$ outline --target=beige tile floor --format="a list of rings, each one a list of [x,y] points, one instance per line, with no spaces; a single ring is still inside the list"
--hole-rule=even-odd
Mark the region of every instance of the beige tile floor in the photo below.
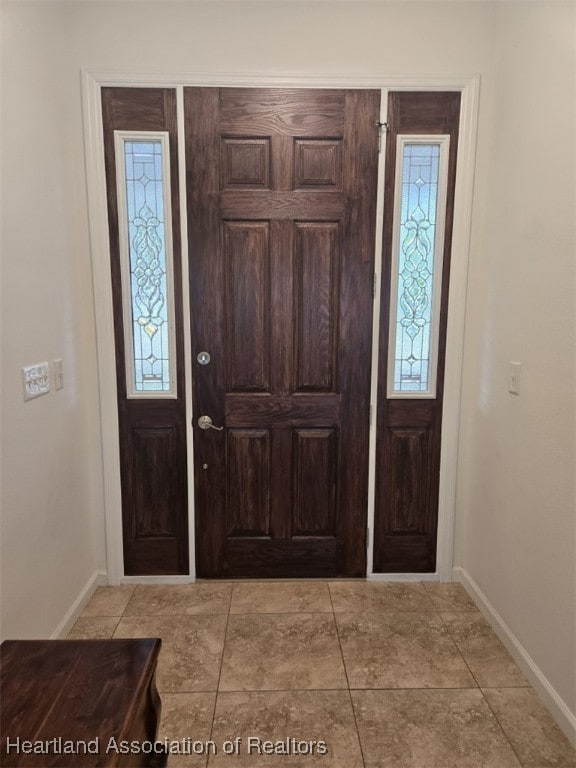
[[[460,585],[435,583],[313,582],[199,582],[188,585],[162,586],[141,585],[99,589],[69,634],[69,638],[162,637],[163,644],[156,678],[163,703],[159,738],[180,743],[184,738],[191,754],[170,755],[169,766],[240,768],[508,768],[567,768],[576,766],[576,754],[499,640]]]

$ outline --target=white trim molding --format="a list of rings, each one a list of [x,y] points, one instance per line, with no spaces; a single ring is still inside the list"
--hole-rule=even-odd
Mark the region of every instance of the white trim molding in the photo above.
[[[189,575],[184,575],[180,576],[176,575],[168,575],[164,576],[158,575],[154,575],[150,576],[125,576],[120,579],[120,583],[124,585],[136,584],[159,585],[173,585],[194,583],[197,579],[193,576]]]
[[[375,582],[437,582],[441,581],[438,572],[430,572],[426,573],[373,573],[367,576],[367,580]]]
[[[185,144],[183,138],[185,134],[184,103],[183,86],[179,85],[177,89],[177,115],[179,187],[181,238],[182,290],[183,308],[189,308],[190,302],[189,262],[187,257],[188,251],[188,237],[186,203],[187,198],[186,183]],[[192,405],[193,401],[192,388],[192,374],[184,376],[185,396],[188,494],[188,512],[189,574],[190,578],[195,578],[196,574],[195,551],[195,521],[194,471],[193,423],[195,423]],[[193,372],[191,332],[191,325],[185,317],[184,324],[184,354],[185,372]],[[185,310],[186,318],[189,313]]]
[[[492,604],[469,573],[463,567],[454,567],[453,573],[454,580],[462,584],[491,626],[498,637],[514,659],[528,680],[533,686],[572,745],[576,747],[576,718],[569,708],[505,621]]]
[[[116,365],[114,343],[113,310],[108,233],[108,213],[107,206],[101,95],[101,81],[82,71],[82,91],[90,237],[97,342],[100,403],[100,417],[102,444],[107,577],[109,585],[118,585],[124,570],[122,536],[119,430],[117,404]]]
[[[465,312],[480,80],[479,75],[378,76],[318,75],[285,74],[272,76],[261,73],[183,73],[120,71],[101,69],[82,69],[82,92],[85,130],[85,146],[95,307],[98,315],[97,337],[103,455],[108,584],[129,583],[124,576],[122,548],[121,499],[117,400],[110,270],[102,121],[101,88],[105,86],[146,87],[169,87],[175,89],[181,104],[181,86],[215,87],[374,88],[382,90],[382,103],[386,104],[389,91],[448,90],[461,92],[461,104],[447,338],[440,480],[437,570],[435,574],[414,574],[412,578],[451,580],[452,575],[459,418]],[[190,580],[194,575],[194,521],[191,429],[188,429],[189,483],[190,575],[181,578]],[[375,463],[375,412],[371,427],[368,526],[373,531]],[[181,137],[179,143],[180,187],[183,255],[186,252],[185,197],[183,193],[184,163]],[[372,541],[369,541],[367,577],[411,579],[411,574],[372,574]],[[189,424],[192,416],[191,385],[186,381],[186,409]],[[183,283],[185,301],[188,288],[187,258],[183,258]],[[189,330],[185,319],[186,360],[191,359]],[[373,371],[377,371],[377,338],[375,334],[372,359]],[[376,322],[379,316],[380,298],[378,289],[374,307]],[[181,134],[183,123],[180,104],[178,121]],[[386,170],[381,159],[380,172],[382,181]],[[373,376],[372,403],[376,402]],[[377,233],[376,246],[381,242],[381,234]]]
[[[464,341],[470,248],[480,89],[480,76],[475,76],[461,90],[461,99],[452,236],[452,244],[444,374],[444,393],[442,417],[438,518],[437,569],[441,581],[449,581],[453,579],[454,536],[456,509],[456,492],[458,457]]]

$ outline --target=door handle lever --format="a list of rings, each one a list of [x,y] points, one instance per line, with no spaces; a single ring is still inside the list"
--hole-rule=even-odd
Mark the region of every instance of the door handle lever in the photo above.
[[[198,426],[203,430],[213,429],[218,431],[222,431],[224,429],[223,425],[222,427],[215,426],[212,421],[211,417],[207,416],[208,415],[204,415],[198,418]]]

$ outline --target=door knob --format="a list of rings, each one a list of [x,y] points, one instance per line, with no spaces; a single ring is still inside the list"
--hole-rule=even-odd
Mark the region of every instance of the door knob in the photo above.
[[[211,418],[206,415],[204,415],[198,418],[198,426],[203,430],[214,429],[218,431],[222,431],[225,427],[218,427],[214,425]]]

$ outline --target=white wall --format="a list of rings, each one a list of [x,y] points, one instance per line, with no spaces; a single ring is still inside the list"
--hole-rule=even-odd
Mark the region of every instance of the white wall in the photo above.
[[[574,373],[575,329],[574,305],[575,223],[575,29],[573,4],[501,4],[497,8],[494,131],[480,151],[487,172],[480,177],[476,225],[470,272],[460,456],[456,563],[466,570],[567,705],[576,714],[575,575],[576,545],[574,483],[575,386]],[[511,360],[522,362],[520,397],[507,392],[508,365]]]
[[[272,2],[17,2],[5,2],[4,135],[10,146],[2,176],[10,193],[4,235],[6,301],[3,325],[4,446],[4,607],[7,633],[39,634],[54,626],[71,596],[103,558],[94,335],[81,140],[80,67],[160,71],[384,76],[481,73],[482,88],[469,307],[466,334],[465,394],[461,446],[457,562],[475,579],[567,702],[570,698],[568,675],[573,666],[567,622],[573,609],[570,510],[572,488],[568,463],[572,438],[569,425],[571,361],[567,335],[571,332],[570,257],[569,172],[556,166],[568,163],[570,95],[561,85],[573,68],[570,34],[571,6],[551,3],[431,2],[326,3]],[[57,354],[63,356],[71,379],[67,390],[26,405],[21,403],[18,379],[20,365]],[[519,358],[524,366],[521,397],[506,395],[507,360]],[[50,456],[44,469],[29,460],[31,454]],[[50,615],[42,622],[37,613],[48,601]]]

